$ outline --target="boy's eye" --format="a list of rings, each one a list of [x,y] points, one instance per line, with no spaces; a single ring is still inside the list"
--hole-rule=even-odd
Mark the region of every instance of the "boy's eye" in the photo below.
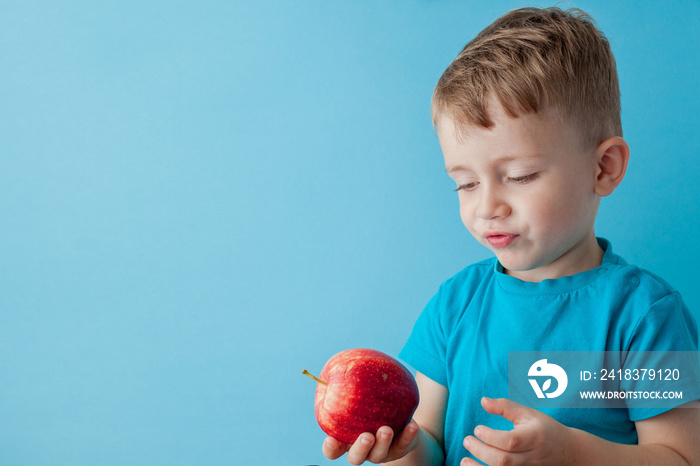
[[[535,172],[537,173],[534,173],[522,176],[514,177],[508,177],[507,180],[513,182],[521,184],[524,184],[532,181],[538,177],[539,173]]]
[[[468,183],[462,184],[457,187],[454,191],[469,191],[473,190],[477,187],[478,183],[479,182],[470,182]]]

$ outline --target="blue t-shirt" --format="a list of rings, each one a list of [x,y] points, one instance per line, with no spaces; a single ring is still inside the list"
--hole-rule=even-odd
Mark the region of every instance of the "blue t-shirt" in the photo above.
[[[508,351],[698,351],[697,324],[679,294],[660,278],[627,262],[614,254],[608,240],[597,239],[605,253],[601,265],[594,269],[571,276],[536,283],[523,281],[505,274],[496,257],[469,266],[442,284],[419,317],[407,342],[399,356],[416,370],[449,389],[445,426],[446,465],[458,465],[462,457],[470,456],[461,443],[480,424],[501,430],[511,430],[513,425],[502,417],[489,414],[480,406],[481,397],[508,398]],[[659,409],[598,408],[541,410],[567,426],[577,428],[614,442],[630,444],[638,443],[634,421],[649,418],[671,408]],[[693,389],[677,405],[700,398],[699,389]]]

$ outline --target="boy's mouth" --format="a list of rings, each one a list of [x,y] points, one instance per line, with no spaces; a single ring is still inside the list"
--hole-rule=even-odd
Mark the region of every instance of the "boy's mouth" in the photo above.
[[[486,238],[491,246],[497,248],[501,248],[509,246],[518,236],[514,234],[489,234]]]

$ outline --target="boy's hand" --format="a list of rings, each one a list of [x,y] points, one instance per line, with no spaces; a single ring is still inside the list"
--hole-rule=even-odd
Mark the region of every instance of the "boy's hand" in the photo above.
[[[393,431],[389,426],[384,426],[378,429],[376,436],[371,433],[362,433],[352,445],[343,443],[332,437],[326,437],[322,449],[325,456],[330,459],[337,459],[347,452],[347,461],[354,465],[359,465],[366,461],[373,463],[389,462],[402,457],[414,448],[418,437],[419,426],[412,420],[404,429],[399,437],[393,442]]]
[[[474,436],[467,436],[464,441],[464,446],[474,456],[489,465],[532,465],[558,465],[567,463],[574,448],[574,441],[570,429],[545,414],[506,399],[490,399],[485,397],[481,399],[483,408],[489,413],[501,416],[514,423],[514,429],[510,431],[501,431],[482,426],[476,426]],[[460,466],[477,465],[476,461],[464,457]]]

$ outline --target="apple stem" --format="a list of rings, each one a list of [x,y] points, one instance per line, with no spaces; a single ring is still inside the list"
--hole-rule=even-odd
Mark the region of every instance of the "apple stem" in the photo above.
[[[322,385],[327,385],[327,383],[321,380],[315,376],[311,374],[306,370],[304,370],[303,369],[302,374],[306,375],[314,380],[319,383],[324,384]]]

